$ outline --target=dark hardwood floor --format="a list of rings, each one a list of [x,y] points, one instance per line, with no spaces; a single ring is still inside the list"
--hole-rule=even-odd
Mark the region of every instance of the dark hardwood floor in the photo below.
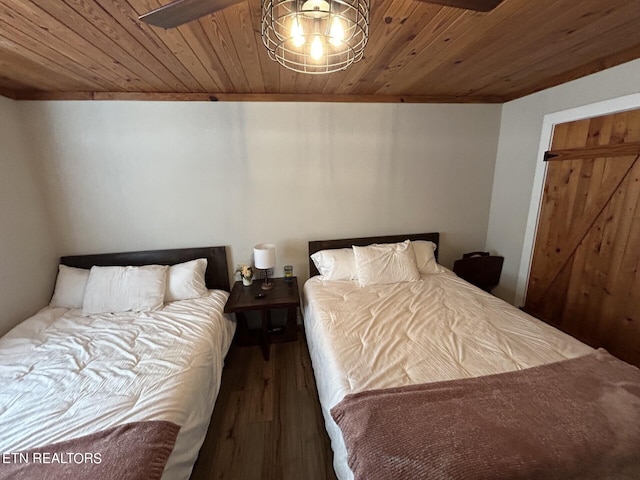
[[[233,345],[227,357],[220,390],[207,436],[190,480],[246,479],[275,480],[316,480],[335,479],[332,463],[332,454],[319,403],[306,341],[300,331],[297,341],[271,345],[270,361],[264,361],[259,347],[238,347]]]

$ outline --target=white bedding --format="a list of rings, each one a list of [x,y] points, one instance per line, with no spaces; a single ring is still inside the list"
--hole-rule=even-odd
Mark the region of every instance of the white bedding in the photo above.
[[[354,479],[347,463],[347,453],[340,430],[328,412],[348,394],[366,390],[473,377],[527,368],[583,355],[593,351],[590,347],[460,279],[449,271],[438,275],[422,275],[421,281],[363,287],[352,281],[323,282],[316,276],[305,283],[304,290],[305,311],[304,318],[305,330],[326,427],[331,439],[336,473],[340,480]]]
[[[223,363],[235,330],[235,323],[222,313],[229,293],[214,289],[201,298],[170,303],[157,312],[106,314],[83,317],[80,310],[47,307],[0,338],[0,453],[9,453],[67,440],[128,422],[152,420],[168,420],[181,426],[174,449],[169,458],[163,476],[165,480],[188,479],[206,432],[220,385]]]

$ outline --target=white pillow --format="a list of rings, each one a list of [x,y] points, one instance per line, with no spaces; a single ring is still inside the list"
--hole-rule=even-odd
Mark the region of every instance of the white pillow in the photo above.
[[[85,291],[83,306],[83,315],[89,315],[103,313],[133,311],[148,311],[160,308],[163,304],[166,286],[167,266],[151,265],[147,266],[135,267],[130,266],[122,267],[101,267],[95,266],[91,268]]]
[[[54,293],[49,305],[52,307],[62,307],[72,309],[81,309],[83,306],[83,301],[85,289],[89,275],[89,269],[84,269],[67,266],[60,264],[55,286]]]
[[[437,263],[434,253],[437,248],[437,245],[430,241],[417,240],[419,241],[411,241],[416,259],[417,266],[420,274],[436,274],[443,273],[444,269]]]
[[[420,274],[417,267],[415,255],[410,240],[394,244],[375,244],[364,247],[353,246],[359,284],[362,286],[420,281]]]
[[[207,266],[207,258],[198,259],[179,264],[174,265],[169,268],[167,275],[167,282],[165,294],[165,302],[198,298],[206,294],[208,290],[205,281],[205,273]]]
[[[342,249],[332,249],[319,251],[311,255],[311,258],[319,272],[321,276],[321,280],[355,280],[357,277],[357,273],[354,254],[352,248],[344,248]]]

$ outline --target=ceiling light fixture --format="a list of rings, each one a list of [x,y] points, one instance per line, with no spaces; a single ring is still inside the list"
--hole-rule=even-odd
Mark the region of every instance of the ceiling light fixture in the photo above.
[[[270,58],[293,71],[312,74],[324,74],[346,69],[350,65],[362,59],[368,37],[369,21],[369,0],[263,0],[262,11],[262,39],[269,52]]]

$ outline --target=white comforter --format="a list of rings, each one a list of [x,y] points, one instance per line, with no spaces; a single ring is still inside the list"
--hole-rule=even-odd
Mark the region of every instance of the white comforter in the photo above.
[[[366,390],[473,377],[522,369],[575,357],[591,352],[591,348],[565,334],[447,272],[439,275],[424,275],[420,282],[361,287],[355,282],[324,282],[315,276],[304,285],[305,308],[304,323],[321,405],[334,452],[334,466],[339,479],[352,479],[353,475],[347,464],[347,453],[340,431],[328,412],[348,394]]]
[[[167,420],[182,426],[162,479],[188,479],[199,449],[204,438],[219,389],[224,359],[235,330],[235,323],[222,313],[228,293],[215,290],[200,299],[168,303],[162,310],[144,313],[107,314],[84,317],[79,310],[47,307],[0,338],[0,453],[16,452],[74,438],[128,422],[151,420]]]

